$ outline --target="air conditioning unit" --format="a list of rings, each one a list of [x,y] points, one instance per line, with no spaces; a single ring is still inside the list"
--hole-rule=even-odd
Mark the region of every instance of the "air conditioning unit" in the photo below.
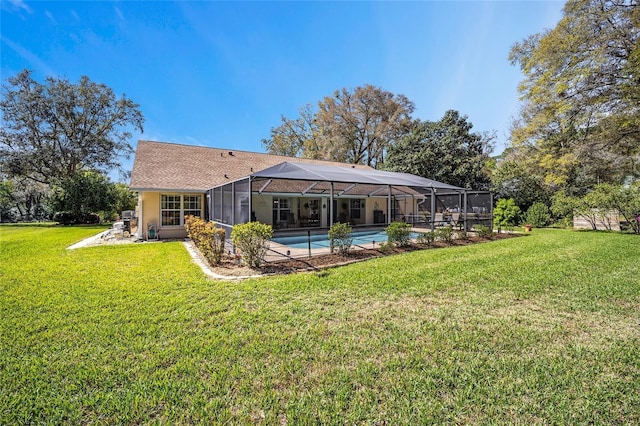
[[[121,219],[133,219],[135,216],[135,211],[131,210],[125,210],[127,211],[122,211],[121,215]]]

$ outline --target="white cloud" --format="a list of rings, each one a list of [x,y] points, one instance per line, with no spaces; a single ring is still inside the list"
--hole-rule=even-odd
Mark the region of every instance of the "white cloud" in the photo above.
[[[14,51],[21,57],[27,61],[34,69],[41,72],[47,76],[53,76],[57,75],[47,64],[34,54],[28,50],[6,38],[5,36],[0,39],[10,48]]]
[[[48,18],[54,25],[58,23],[51,13],[47,10],[46,9],[45,14]]]
[[[124,21],[125,19],[121,10],[117,7],[114,8],[116,14],[117,14],[120,20]]]
[[[75,22],[80,22],[81,20],[79,16],[76,11],[72,9],[71,12],[72,17],[77,21]]]
[[[9,0],[8,3],[14,10],[21,10],[25,11],[30,14],[33,13],[32,9],[22,0]]]

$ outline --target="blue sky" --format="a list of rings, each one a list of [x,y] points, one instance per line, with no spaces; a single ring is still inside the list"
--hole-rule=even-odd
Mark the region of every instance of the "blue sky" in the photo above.
[[[491,1],[439,2],[217,2],[211,1],[171,2],[165,1],[61,2],[2,0],[0,53],[2,81],[26,68],[33,70],[35,78],[43,82],[45,76],[61,76],[75,82],[83,74],[138,102],[146,119],[144,134],[135,133],[131,142],[144,139],[263,152],[262,141],[280,121],[280,115],[296,119],[299,106],[316,103],[336,90],[371,84],[396,94],[403,94],[415,103],[414,117],[429,121],[441,118],[448,109],[458,110],[474,124],[474,131],[497,131],[496,154],[507,144],[509,124],[518,107],[517,83],[523,78],[518,67],[511,66],[507,60],[510,47],[527,36],[555,26],[562,14],[563,2],[530,1],[526,2]]]

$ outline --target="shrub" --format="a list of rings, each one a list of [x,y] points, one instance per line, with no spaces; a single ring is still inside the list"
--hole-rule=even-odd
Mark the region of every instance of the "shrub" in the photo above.
[[[450,227],[441,227],[443,228],[439,228],[434,231],[435,235],[435,239],[438,241],[441,241],[446,243],[449,244],[453,243],[453,229]]]
[[[534,227],[538,228],[546,226],[550,221],[551,215],[548,207],[544,203],[536,202],[530,206],[525,215],[526,222]]]
[[[411,244],[410,236],[411,232],[411,225],[407,223],[403,222],[393,222],[385,229],[387,236],[389,244],[390,243],[400,247],[405,247]]]
[[[204,229],[206,221],[200,217],[189,215],[185,216],[185,224],[184,226],[188,236],[194,243],[197,247],[199,244],[200,238]]]
[[[423,244],[429,246],[430,246],[434,243],[435,239],[435,234],[432,232],[428,232],[426,233],[422,233],[417,237],[416,242],[419,244]]]
[[[480,238],[487,238],[489,239],[493,237],[493,232],[490,228],[490,227],[483,225],[478,225],[474,227],[474,230]]]
[[[224,229],[220,228],[216,228],[214,222],[207,222],[204,227],[198,246],[200,250],[210,263],[214,265],[219,264],[224,253],[226,233]]]
[[[216,228],[214,222],[207,222],[200,218],[190,215],[185,217],[185,228],[189,237],[198,248],[206,259],[213,265],[219,264],[224,253],[226,233],[224,229],[220,228]]]
[[[258,222],[249,222],[247,223],[234,225],[231,234],[232,241],[242,256],[242,262],[249,267],[256,268],[262,263],[269,247],[269,241],[273,235],[272,226]]]
[[[508,228],[516,225],[520,222],[521,211],[512,198],[507,199],[500,199],[497,203],[493,213],[495,222],[499,227],[503,226]]]
[[[331,252],[335,248],[337,248],[339,253],[343,255],[347,254],[350,250],[352,245],[353,240],[352,231],[352,227],[345,223],[338,222],[332,225],[328,232],[328,237],[330,241]]]
[[[458,229],[460,230],[455,231],[455,239],[464,240],[468,240],[469,238],[467,231],[463,229]]]
[[[56,212],[53,216],[53,221],[57,222],[60,224],[64,225],[68,225],[73,224],[77,222],[77,218],[76,217],[73,213],[66,211],[58,211],[60,212]]]
[[[568,229],[573,228],[573,218],[571,217],[564,217],[559,219],[552,224],[552,227],[557,228],[566,228]]]
[[[85,214],[83,219],[83,223],[88,224],[98,224],[102,221],[99,215],[95,213],[87,213],[89,214]]]
[[[387,254],[391,253],[394,249],[394,245],[391,243],[387,241],[388,242],[382,242],[379,247],[379,250],[384,253]]]

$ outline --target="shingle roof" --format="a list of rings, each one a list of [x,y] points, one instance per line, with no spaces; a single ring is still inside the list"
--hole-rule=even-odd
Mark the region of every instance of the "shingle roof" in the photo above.
[[[140,140],[137,146],[130,183],[131,190],[205,191],[215,186],[240,179],[256,172],[284,162],[346,166],[344,163],[289,157],[262,153],[186,145],[171,143]],[[372,169],[367,166],[355,165],[359,169]]]

